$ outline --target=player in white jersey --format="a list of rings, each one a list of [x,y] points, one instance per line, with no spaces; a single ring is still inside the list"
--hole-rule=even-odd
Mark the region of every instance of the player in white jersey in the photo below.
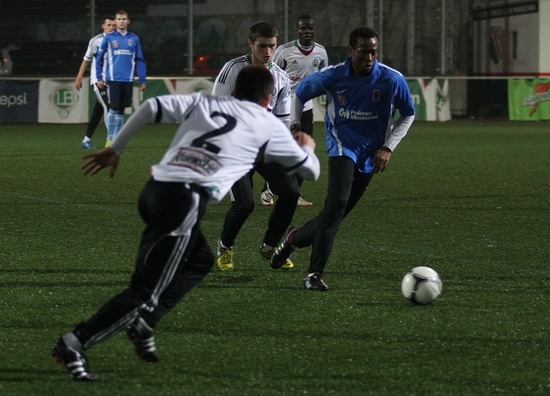
[[[294,98],[296,85],[305,77],[320,70],[329,65],[328,55],[324,47],[317,42],[313,41],[315,29],[314,21],[310,15],[300,15],[297,21],[296,30],[299,38],[289,42],[278,47],[277,48],[273,57],[273,62],[280,66],[289,76],[291,83],[291,94]],[[304,104],[304,108],[301,121],[301,130],[311,135],[313,134],[313,102],[310,100]]]
[[[114,176],[122,151],[132,136],[145,125],[156,122],[179,124],[177,132],[161,161],[152,167],[152,176],[143,189],[139,202],[140,215],[147,225],[142,235],[134,270],[129,287],[124,291],[111,299],[88,320],[77,325],[73,331],[62,336],[52,347],[52,356],[65,365],[74,380],[95,381],[97,376],[88,372],[84,351],[125,329],[140,359],[153,363],[158,361],[153,329],[161,318],[165,315],[195,286],[208,274],[214,263],[214,255],[200,227],[200,221],[205,211],[206,203],[218,203],[234,183],[259,163],[276,163],[289,174],[298,173],[308,180],[315,180],[319,177],[320,165],[314,153],[315,143],[307,134],[298,135],[295,141],[285,126],[276,117],[265,110],[270,100],[274,85],[271,74],[263,67],[250,66],[241,70],[236,82],[234,96],[217,97],[200,92],[187,95],[166,95],[146,100],[122,128],[110,147],[84,157],[90,160],[84,166],[85,174],[95,174],[103,168],[110,167],[110,176]]]
[[[92,112],[92,115],[87,126],[87,130],[84,138],[81,144],[83,148],[90,149],[95,148],[90,141],[103,115],[106,128],[107,128],[108,101],[106,89],[99,89],[97,85],[97,81],[95,61],[95,56],[102,41],[104,36],[114,30],[115,26],[114,16],[106,16],[101,25],[103,32],[95,36],[90,40],[85,54],[75,81],[75,86],[77,90],[81,90],[83,77],[86,70],[91,62],[90,73],[90,85],[93,87],[97,100]]]
[[[257,166],[248,174],[235,183],[231,190],[232,205],[226,214],[218,244],[218,266],[222,271],[234,269],[233,258],[233,247],[239,232],[254,208],[253,177],[256,170],[268,182],[273,191],[278,197],[268,221],[268,225],[260,249],[261,255],[268,260],[293,218],[300,193],[296,177],[288,175],[278,165]],[[215,80],[213,91],[213,95],[230,95],[235,87],[236,76],[242,68],[252,64],[266,68],[271,74],[276,82],[268,109],[288,128],[290,112],[290,82],[286,73],[271,61],[277,44],[278,31],[272,24],[261,21],[252,25],[249,31],[248,44],[250,48],[250,54],[239,57],[229,61],[225,64]],[[290,260],[284,264],[283,269],[291,269],[293,265]]]
[[[318,72],[329,65],[328,55],[324,47],[320,44],[314,41],[315,24],[311,16],[305,14],[298,17],[296,25],[297,39],[282,45],[277,48],[273,57],[273,62],[280,66],[289,76],[291,83],[291,89],[292,101],[295,97],[295,89],[297,84],[305,77],[311,74]],[[313,136],[313,124],[314,120],[313,109],[313,101],[311,100],[304,104],[304,110],[300,120],[301,128],[296,128]],[[299,206],[311,206],[314,204],[300,197],[299,202]],[[303,180],[298,177],[298,183],[301,188]],[[291,126],[291,131],[295,126]]]

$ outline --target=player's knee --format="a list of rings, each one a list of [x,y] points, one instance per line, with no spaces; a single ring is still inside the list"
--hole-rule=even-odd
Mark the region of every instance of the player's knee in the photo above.
[[[232,210],[235,211],[239,212],[241,215],[246,216],[250,215],[253,212],[255,204],[252,196],[250,198],[235,200],[232,204]]]
[[[119,105],[115,104],[109,104],[109,110],[114,113],[121,115],[125,114],[124,113],[124,108],[121,108]]]

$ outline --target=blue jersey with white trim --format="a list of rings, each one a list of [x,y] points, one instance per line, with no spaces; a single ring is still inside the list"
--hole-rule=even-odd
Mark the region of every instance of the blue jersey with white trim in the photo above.
[[[141,84],[146,84],[146,64],[143,56],[142,49],[138,36],[131,32],[127,31],[126,34],[122,34],[117,30],[106,35],[100,45],[96,57],[96,72],[98,81],[133,82],[136,73]],[[105,61],[105,74],[103,71]]]
[[[361,172],[371,172],[375,169],[371,159],[376,151],[383,146],[388,135],[392,133],[395,110],[399,111],[400,116],[414,116],[415,109],[408,85],[403,75],[397,71],[376,61],[370,74],[361,78],[353,76],[351,56],[343,63],[329,67],[322,71],[305,77],[296,87],[296,94],[302,103],[319,96],[325,94],[327,101],[327,112],[325,118],[327,151],[329,156],[347,156],[355,162]]]

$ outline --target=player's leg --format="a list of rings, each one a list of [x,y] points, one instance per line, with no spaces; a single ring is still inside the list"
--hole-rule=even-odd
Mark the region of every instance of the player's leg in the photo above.
[[[109,96],[108,125],[107,146],[109,146],[111,141],[115,138],[117,134],[124,122],[124,109],[131,106],[132,92],[133,87],[132,83],[110,81],[108,84]]]
[[[325,267],[331,252],[336,234],[345,214],[347,204],[351,194],[355,167],[355,163],[349,157],[330,157],[328,171],[328,184],[327,195],[323,209],[316,218],[309,222],[303,227],[297,230],[294,234],[294,243],[296,247],[312,245],[312,249],[309,272],[314,272],[323,273]]]
[[[215,258],[211,248],[201,230],[197,229],[192,249],[185,263],[183,264],[171,283],[163,293],[155,310],[151,312],[146,312],[141,316],[151,328],[154,328],[160,319],[164,316],[193,288],[203,280],[205,276],[209,273],[214,263]]]
[[[232,187],[230,193],[232,202],[230,207],[225,216],[218,244],[218,260],[217,258],[218,267],[222,270],[230,270],[234,269],[233,260],[233,247],[236,239],[242,227],[254,208],[253,185],[253,177],[254,171],[251,171],[236,182]]]
[[[121,94],[121,87],[120,83],[112,81],[107,82],[107,87],[109,102],[109,109],[107,115],[107,130],[106,147],[110,146],[111,143],[114,138],[114,135],[116,131],[117,118],[117,114],[120,108]]]
[[[300,120],[301,126],[302,131],[311,136],[313,136],[313,109],[310,109],[303,112]],[[298,201],[298,206],[311,206],[314,204],[307,200],[300,194]],[[300,189],[304,181],[300,175],[296,174],[296,176],[298,183],[298,187],[299,185]]]
[[[109,100],[108,89],[106,85],[102,90],[98,88],[97,84],[93,84],[94,90],[94,92],[96,96],[98,103],[100,103],[102,107],[103,111],[103,115],[104,123],[107,130],[108,128],[108,114],[109,106],[108,108]]]
[[[264,258],[270,260],[275,248],[283,236],[286,230],[290,225],[296,209],[299,192],[297,180],[293,175],[288,175],[280,164],[263,164],[257,167],[259,173],[268,181],[273,191],[278,197],[268,221],[268,225],[264,236],[260,252]],[[293,263],[289,260],[286,260],[281,267],[285,269],[290,269],[294,267]]]
[[[139,207],[141,215],[147,226],[142,235],[135,270],[131,282],[130,287],[104,304],[87,322],[80,323],[72,332],[65,335],[54,345],[54,349],[62,347],[82,355],[84,350],[103,341],[136,322],[144,311],[154,311],[163,292],[169,285],[192,249],[193,236],[192,232],[204,211],[206,197],[192,190],[182,183],[160,183],[151,179],[146,185],[140,197]],[[73,355],[68,354],[64,355],[56,354],[65,364],[75,379],[83,371],[87,375],[83,358],[76,357],[74,361],[70,360]],[[72,368],[75,364],[82,367],[75,373]]]
[[[91,138],[100,122],[103,114],[103,108],[100,103],[96,101],[95,105],[94,105],[90,119],[87,125],[86,133],[84,138],[82,142],[82,147],[88,149],[95,149],[91,142]]]
[[[324,207],[318,215],[301,227],[289,231],[273,256],[271,262],[272,268],[278,268],[292,253],[295,248],[301,248],[312,245],[312,250],[308,274],[304,280],[304,284],[307,289],[320,290],[328,290],[328,286],[324,282],[321,277],[331,252],[337,231],[346,213],[347,205],[351,195],[354,178],[355,166],[354,162],[348,157],[329,157],[328,189]],[[354,204],[359,200],[354,198]]]

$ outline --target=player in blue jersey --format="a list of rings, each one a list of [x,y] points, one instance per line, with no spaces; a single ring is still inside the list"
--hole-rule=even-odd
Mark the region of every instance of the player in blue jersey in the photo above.
[[[276,163],[288,174],[298,173],[309,181],[319,178],[320,166],[314,152],[315,142],[306,133],[295,136],[295,141],[286,126],[266,110],[275,86],[271,73],[263,67],[249,66],[242,69],[237,77],[234,96],[217,97],[200,92],[187,95],[163,95],[146,100],[130,118],[110,147],[83,157],[90,160],[84,165],[85,174],[95,174],[104,168],[110,168],[110,176],[114,176],[122,151],[131,137],[148,124],[160,122],[178,124],[177,131],[163,158],[151,168],[151,177],[144,187],[139,200],[139,211],[146,225],[142,235],[133,274],[128,288],[108,301],[88,320],[77,325],[73,330],[59,338],[52,348],[52,356],[67,368],[73,379],[81,381],[92,381],[98,379],[95,374],[88,372],[86,350],[125,329],[140,359],[152,363],[159,361],[154,338],[154,327],[186,294],[204,279],[214,264],[214,255],[201,229],[200,222],[208,203],[219,203],[234,183],[259,163]]]
[[[82,80],[87,67],[91,62],[90,75],[90,85],[92,85],[97,101],[92,111],[92,115],[88,123],[85,137],[82,142],[82,147],[88,149],[93,149],[94,147],[91,142],[91,138],[100,122],[102,115],[106,126],[108,129],[108,102],[107,93],[105,89],[100,90],[97,85],[97,79],[95,63],[95,56],[102,41],[105,35],[111,33],[115,27],[114,16],[106,16],[101,25],[103,32],[95,36],[90,40],[85,54],[75,81],[75,86],[78,91],[82,88]]]
[[[108,134],[106,146],[108,147],[124,123],[124,109],[132,106],[133,83],[136,73],[139,79],[140,91],[146,90],[146,66],[139,37],[127,29],[130,22],[127,11],[120,10],[115,13],[116,29],[104,38],[96,55],[96,63],[97,85],[100,90],[106,85],[108,92],[109,101],[108,124]]]
[[[350,33],[348,47],[351,55],[345,62],[306,77],[297,85],[296,92],[297,100],[293,101],[293,110],[291,114],[291,127],[295,132],[301,129],[299,122],[304,102],[324,94],[327,99],[327,113],[325,118],[327,151],[329,156],[328,189],[324,207],[318,215],[300,228],[289,228],[283,241],[271,258],[272,268],[278,268],[285,263],[295,248],[312,246],[312,250],[308,272],[303,282],[305,288],[311,290],[329,290],[322,277],[332,249],[336,234],[342,221],[359,201],[374,175],[385,170],[396,147],[408,131],[414,120],[415,110],[407,82],[402,74],[377,61],[379,41],[375,31],[367,27],[360,27]],[[393,122],[396,109],[399,113],[399,118]]]

